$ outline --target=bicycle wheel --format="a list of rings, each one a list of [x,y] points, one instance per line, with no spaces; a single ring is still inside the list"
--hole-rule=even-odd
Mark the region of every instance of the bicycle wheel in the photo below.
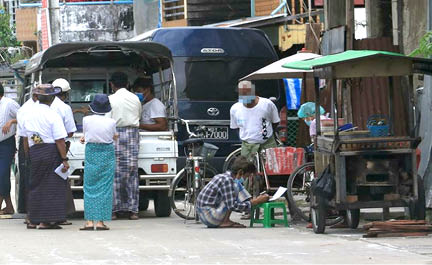
[[[310,162],[302,165],[294,170],[294,171],[290,176],[287,183],[287,196],[290,207],[294,212],[304,220],[310,222],[310,188],[312,180],[315,178],[315,171],[314,162]]]
[[[233,163],[236,158],[241,155],[241,148],[239,148],[235,150],[227,156],[223,165],[223,172],[227,172],[226,171],[231,169]]]
[[[302,165],[296,169],[290,176],[287,183],[287,196],[290,207],[290,209],[304,220],[308,222],[311,222],[310,201],[311,200],[310,189],[312,180],[315,178],[315,171],[314,162],[309,162]],[[340,223],[345,219],[342,216],[336,215],[331,212],[327,217],[325,223],[328,227]]]
[[[217,172],[214,168],[208,165],[202,165],[201,180],[202,182],[198,191],[193,188],[194,180],[193,173],[189,175],[187,174],[187,170],[184,168],[180,170],[171,185],[171,192],[169,197],[171,206],[175,214],[184,219],[188,220],[192,220],[196,219],[195,208],[195,201],[199,190],[206,185]]]

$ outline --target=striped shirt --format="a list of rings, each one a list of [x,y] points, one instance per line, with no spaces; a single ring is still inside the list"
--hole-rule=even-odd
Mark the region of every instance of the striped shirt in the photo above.
[[[1,128],[6,125],[7,122],[13,119],[16,119],[17,113],[19,108],[19,104],[15,101],[12,99],[2,96],[0,100],[0,142],[9,138],[14,135],[15,135],[16,131],[16,125],[14,124],[11,126],[10,131],[6,134],[1,133]]]
[[[250,210],[251,206],[250,201],[242,201],[238,199],[238,189],[235,188],[237,184],[235,183],[233,178],[231,172],[227,171],[227,172],[214,176],[211,181],[207,184],[199,194],[197,200],[197,207],[217,207],[223,202],[229,210],[240,212],[244,212]]]

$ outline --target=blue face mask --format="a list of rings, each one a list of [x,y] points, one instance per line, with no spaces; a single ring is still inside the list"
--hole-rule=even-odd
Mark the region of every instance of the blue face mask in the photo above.
[[[144,93],[135,93],[139,99],[141,101],[139,102],[144,102],[145,98],[143,94]]]
[[[253,95],[242,95],[244,96],[239,96],[239,102],[244,104],[248,104],[252,103],[255,99],[256,97]]]
[[[306,125],[309,126],[310,126],[312,121],[308,120],[310,121],[306,120],[305,121]]]

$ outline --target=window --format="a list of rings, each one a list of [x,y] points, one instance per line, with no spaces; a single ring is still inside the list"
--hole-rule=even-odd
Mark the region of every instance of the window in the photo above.
[[[94,97],[94,95],[99,94],[107,93],[107,89],[106,81],[104,80],[73,80],[71,81],[71,85],[70,98],[71,102],[91,102]]]

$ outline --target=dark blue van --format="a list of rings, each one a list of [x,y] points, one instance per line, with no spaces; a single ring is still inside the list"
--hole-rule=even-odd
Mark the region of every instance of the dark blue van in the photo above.
[[[173,56],[178,98],[178,114],[180,118],[188,120],[190,124],[196,126],[205,125],[208,130],[205,136],[210,143],[217,145],[219,149],[211,163],[217,170],[221,172],[225,157],[238,147],[239,141],[238,132],[230,129],[230,108],[238,99],[237,85],[239,79],[277,60],[278,57],[270,41],[263,31],[255,29],[219,27],[182,27],[180,28],[159,28],[140,35],[130,40],[139,41],[151,41],[163,44],[171,50]],[[276,97],[276,106],[281,107],[284,103],[283,83],[277,80],[255,81],[257,95],[264,97]],[[180,157],[177,168],[181,169],[184,164],[184,155],[181,147],[182,141],[189,138],[184,126],[180,126],[178,134],[179,152]],[[157,91],[157,82],[154,76],[155,90]]]

